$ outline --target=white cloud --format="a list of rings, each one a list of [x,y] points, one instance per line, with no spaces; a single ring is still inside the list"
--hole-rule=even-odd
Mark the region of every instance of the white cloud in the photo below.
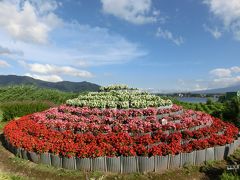
[[[240,73],[240,67],[236,66],[232,67],[229,69],[234,73]]]
[[[230,77],[234,75],[234,73],[240,73],[240,67],[236,66],[232,66],[234,67],[226,68],[217,68],[210,71],[210,74],[216,77],[221,77],[219,78],[226,77]]]
[[[21,59],[29,60],[43,64],[47,64],[64,65],[67,63],[72,66],[78,66],[82,67],[124,63],[128,62],[132,60],[138,59],[147,54],[148,53],[144,50],[137,44],[129,41],[125,38],[117,34],[111,33],[108,29],[104,28],[97,27],[93,27],[86,25],[82,25],[78,23],[73,23],[69,24],[65,23],[65,25],[57,30],[52,34],[52,38],[54,43],[50,44],[43,45],[21,42],[14,42],[0,33],[0,42],[6,46],[23,51],[24,55]]]
[[[159,10],[155,10],[151,13],[155,16],[159,16],[160,15],[160,11]]]
[[[23,52],[19,50],[14,50],[10,49],[12,50],[8,49],[10,48],[4,47],[0,45],[0,55],[9,55],[9,56],[13,55],[22,56],[23,54]]]
[[[180,37],[175,37],[171,32],[167,30],[163,30],[163,29],[159,27],[157,30],[156,35],[158,37],[168,40],[172,41],[173,43],[179,46],[184,43],[184,41],[183,37],[179,36]]]
[[[0,68],[9,67],[10,67],[10,63],[9,65],[6,61],[3,60],[0,60]]]
[[[211,82],[210,86],[215,88],[217,87],[221,88],[231,86],[237,84],[239,84],[240,82],[240,76],[236,76],[234,77],[217,78],[215,79]]]
[[[152,11],[151,7],[152,5],[152,1],[150,0],[117,0],[119,1],[113,0],[101,0],[103,12],[110,14],[127,21],[136,24],[143,24],[155,22],[157,21],[157,16],[161,13],[158,11]]]
[[[212,76],[213,74],[213,79],[210,80],[209,85],[210,88],[220,88],[229,86],[234,85],[238,83],[240,83],[240,67],[236,66],[228,68],[220,68],[214,69],[209,72]]]
[[[222,33],[217,27],[213,28],[211,28],[204,24],[203,26],[206,32],[209,32],[215,39],[219,39],[222,35]]]
[[[222,20],[223,20],[224,24],[227,26],[234,22],[234,21],[238,21],[240,16],[240,1],[238,0],[227,0],[229,1],[223,0],[204,0],[204,4],[205,2],[209,7],[211,12],[217,16]]]
[[[121,35],[111,32],[109,29],[100,27],[94,27],[87,25],[83,25],[76,21],[67,22],[60,19],[54,12],[60,5],[53,0],[49,1],[41,0],[4,0],[0,2],[0,42],[4,47],[0,46],[0,54],[8,59],[17,61],[20,59],[33,66],[33,64],[38,65],[34,70],[33,67],[27,66],[26,70],[31,69],[35,71],[25,71],[31,73],[36,76],[43,75],[42,78],[46,78],[45,76],[60,75],[60,73],[69,76],[76,76],[85,78],[92,77],[92,73],[84,69],[90,66],[95,66],[126,63],[133,60],[139,59],[147,54],[147,52],[141,48],[139,44],[130,41]],[[39,65],[44,66],[43,68],[48,68],[48,73],[39,72]],[[18,28],[17,32],[8,24],[12,24]],[[20,67],[14,67],[15,71],[19,73]],[[41,31],[37,32],[33,32],[35,28]],[[81,67],[81,70],[80,70],[76,67]],[[43,27],[46,27],[45,31]]]
[[[222,78],[223,77],[230,77],[231,75],[231,70],[230,69],[220,68],[216,68],[218,69],[214,69],[210,71],[210,74],[214,76]]]
[[[193,88],[194,91],[200,91],[208,89],[206,87],[199,84],[195,84],[195,86]]]
[[[84,77],[86,78],[93,77],[92,73],[88,72],[88,71],[76,69],[72,67],[68,66],[59,66],[47,64],[40,64],[38,63],[28,64],[22,61],[19,63],[21,64],[27,68],[28,68],[29,71],[40,74],[63,74],[71,76],[80,77]]]
[[[43,0],[29,0],[29,3],[30,1],[32,5],[36,8],[38,12],[42,14],[49,13],[50,13],[57,9],[60,4],[61,7],[61,3],[57,3],[57,1],[53,0],[47,0],[49,1]]]
[[[48,33],[50,32],[61,23],[61,19],[56,16],[53,11],[57,8],[57,4],[55,1],[43,2],[45,1],[29,0],[25,1],[19,0],[12,0],[8,1],[4,0],[0,2],[0,30],[4,32],[14,39],[14,40],[18,40],[26,42],[42,43],[46,43],[48,40]]]
[[[45,81],[52,82],[59,82],[64,80],[59,76],[57,75],[40,75],[27,73],[23,75],[28,76],[29,76],[33,78]]]
[[[11,51],[7,48],[0,46],[0,55],[7,54],[11,54]]]
[[[210,71],[209,70],[210,77],[209,75],[205,77],[205,78],[201,76],[197,79],[197,78],[194,79],[190,77],[186,79],[178,79],[176,85],[177,83],[178,88],[187,92],[190,91],[197,91],[209,89],[223,88],[231,86],[239,85],[240,83],[240,66],[232,66],[234,67],[224,68],[217,68]]]
[[[240,40],[240,1],[238,0],[204,0],[203,2],[208,5],[209,8],[211,13],[215,15],[219,20],[221,20],[226,31],[228,31],[232,32],[236,40]]]
[[[202,78],[201,80],[199,79],[195,80],[197,79],[193,79],[189,78],[191,79],[179,79],[175,82],[177,82],[177,86],[179,89],[178,91],[182,92],[185,91],[185,92],[198,91],[207,89],[206,84],[204,84]]]

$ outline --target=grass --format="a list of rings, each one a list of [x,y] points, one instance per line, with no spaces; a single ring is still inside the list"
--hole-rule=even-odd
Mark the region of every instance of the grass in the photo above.
[[[27,171],[31,171],[33,176],[37,174],[41,175],[42,179],[51,177],[51,179],[62,179],[66,180],[71,179],[90,179],[88,178],[97,179],[102,179],[100,178],[104,176],[104,173],[98,172],[86,172],[82,171],[70,170],[59,168],[54,168],[54,167],[41,164],[35,164],[29,161],[28,161],[14,156],[9,159],[10,163],[19,169],[25,170]]]
[[[203,179],[204,177],[204,173],[199,172],[199,167],[197,166],[187,166],[183,168],[175,170],[169,170],[163,173],[152,173],[154,172],[148,173],[140,173],[122,174],[116,174],[108,175],[103,179],[109,180],[113,179],[130,180],[136,180],[134,179],[143,180],[149,180],[147,179],[157,180],[161,179],[162,180],[174,180],[179,179],[177,180],[194,179]]]
[[[230,172],[231,171],[228,171],[224,170],[220,177],[221,180],[240,180],[240,169],[238,169],[238,170]],[[226,161],[229,163],[227,164],[240,164],[240,149],[237,149],[234,153],[234,154],[228,157]]]
[[[0,179],[3,180],[26,180],[26,177],[24,177],[16,175],[3,173],[0,172]]]
[[[240,176],[238,174],[225,172],[221,175],[221,180],[239,180],[240,178]]]
[[[4,122],[0,120],[0,133],[2,131],[4,127],[8,122]]]

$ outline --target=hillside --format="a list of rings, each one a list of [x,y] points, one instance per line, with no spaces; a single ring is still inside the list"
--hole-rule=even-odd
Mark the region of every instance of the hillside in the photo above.
[[[53,83],[55,82],[49,82],[36,79],[26,76],[7,75],[0,75],[0,86],[19,85],[33,85],[38,87],[45,88],[55,89],[67,92],[74,92],[93,91],[98,91],[100,86],[96,84],[90,83],[85,81],[81,82],[76,82],[64,81]]]
[[[20,102],[25,101],[30,101],[28,102],[35,101],[47,101],[55,103],[53,104],[58,104],[65,103],[65,101],[71,98],[77,97],[79,93],[64,92],[57,90],[53,89],[39,88],[35,86],[31,86],[25,85],[23,86],[16,86],[0,87],[0,104],[3,103],[3,104],[7,102],[18,101]]]

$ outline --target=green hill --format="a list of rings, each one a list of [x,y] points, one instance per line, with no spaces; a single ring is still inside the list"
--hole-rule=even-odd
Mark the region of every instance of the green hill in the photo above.
[[[32,85],[43,88],[56,89],[67,92],[75,92],[94,91],[98,91],[100,87],[99,85],[91,83],[85,81],[81,82],[72,82],[68,81],[54,82],[49,82],[36,79],[26,76],[6,75],[0,75],[0,87],[6,86],[19,85]]]

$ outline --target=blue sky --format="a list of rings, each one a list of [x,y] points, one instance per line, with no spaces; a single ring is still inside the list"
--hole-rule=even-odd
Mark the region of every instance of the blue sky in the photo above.
[[[44,80],[56,82],[64,80],[73,81],[87,81],[103,85],[122,83],[134,87],[164,91],[195,90],[224,87],[240,83],[240,1],[236,0],[186,0],[182,1],[176,0],[94,0],[90,1],[84,0],[63,0],[59,1],[51,0],[1,0],[0,7],[0,74],[8,74],[25,75]]]

